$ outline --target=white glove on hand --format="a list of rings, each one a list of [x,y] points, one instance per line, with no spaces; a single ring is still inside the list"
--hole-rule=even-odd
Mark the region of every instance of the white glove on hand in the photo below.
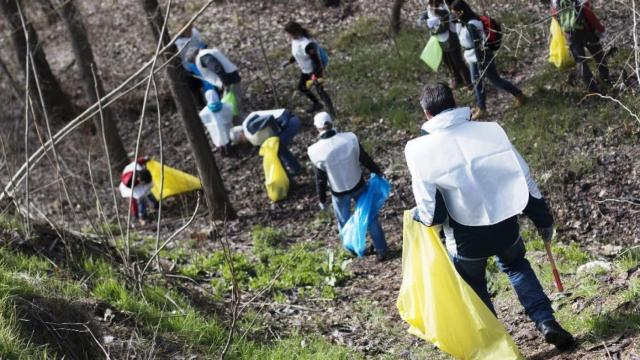
[[[440,19],[438,18],[430,18],[428,19],[427,20],[427,25],[429,29],[435,29],[439,27],[440,25]]]
[[[538,233],[545,243],[551,242],[555,234],[555,231],[552,225],[549,227],[543,228],[539,228],[537,229]]]
[[[283,70],[290,64],[289,60],[285,60],[287,61],[283,61],[280,66]]]
[[[318,205],[318,206],[321,212],[322,211],[326,210],[326,205],[323,203],[319,202]]]

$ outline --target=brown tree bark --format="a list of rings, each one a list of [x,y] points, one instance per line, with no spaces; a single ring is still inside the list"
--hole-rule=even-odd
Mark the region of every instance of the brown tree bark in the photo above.
[[[405,2],[405,0],[394,0],[391,13],[391,33],[396,34],[400,31],[401,27],[401,14],[402,8]]]
[[[73,117],[73,106],[68,95],[62,91],[59,83],[51,70],[42,46],[39,42],[36,31],[23,13],[28,34],[28,44],[27,42],[18,10],[18,3],[14,0],[0,0],[0,9],[10,25],[10,29],[16,52],[17,59],[23,71],[26,71],[26,57],[27,49],[29,49],[33,57],[33,62],[40,84],[42,90],[45,109],[53,125],[59,125],[64,124],[66,120]],[[29,86],[33,94],[31,94],[34,104],[39,104],[35,76],[30,76],[30,82]]]
[[[236,214],[229,200],[211,148],[203,126],[200,120],[195,101],[188,86],[188,79],[186,74],[182,69],[180,57],[174,57],[166,68],[166,73],[169,80],[169,86],[178,111],[182,120],[187,138],[194,154],[199,176],[201,180],[210,216],[214,219],[236,219]],[[157,42],[161,39],[163,47],[170,42],[170,38],[168,31],[161,32],[164,19],[157,0],[140,0],[153,34]],[[161,55],[164,61],[168,60],[169,53],[176,53],[177,49],[174,44],[173,50]]]
[[[77,8],[73,0],[57,0],[58,10],[59,15],[63,19],[70,36],[75,57],[81,76],[85,92],[91,103],[97,103],[100,97],[104,95],[104,88],[101,78],[98,74],[97,67],[89,38],[80,13]],[[94,116],[94,122],[100,136],[102,136],[102,129],[104,125],[104,134],[112,168],[120,172],[128,163],[128,156],[118,131],[113,113],[109,107],[104,107],[102,113],[102,124],[100,116]],[[95,84],[93,72],[96,73]]]

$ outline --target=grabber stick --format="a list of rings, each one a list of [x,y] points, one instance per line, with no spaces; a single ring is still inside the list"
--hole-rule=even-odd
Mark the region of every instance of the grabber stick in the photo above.
[[[551,265],[552,271],[558,291],[560,292],[564,292],[564,290],[563,285],[558,272],[554,258],[552,254],[551,247],[551,242],[546,242],[544,243],[546,252]]]

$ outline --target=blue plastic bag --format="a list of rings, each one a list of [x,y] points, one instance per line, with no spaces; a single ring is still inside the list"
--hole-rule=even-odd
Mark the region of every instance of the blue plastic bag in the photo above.
[[[376,216],[388,198],[391,187],[390,183],[385,179],[379,176],[372,174],[370,179],[366,186],[366,190],[358,197],[354,212],[340,232],[344,248],[353,251],[360,257],[364,256],[366,248],[366,235],[369,222],[372,217]]]

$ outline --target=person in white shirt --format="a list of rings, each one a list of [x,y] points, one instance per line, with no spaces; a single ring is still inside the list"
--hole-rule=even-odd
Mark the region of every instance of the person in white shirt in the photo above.
[[[449,254],[457,271],[492,312],[496,313],[487,289],[486,270],[488,257],[496,256],[498,267],[507,274],[526,313],[546,340],[563,351],[574,346],[574,338],[555,321],[551,304],[525,255],[525,246],[519,233],[518,214],[523,213],[532,220],[545,242],[550,242],[554,236],[553,217],[525,161],[513,146],[504,131],[496,122],[470,122],[471,111],[468,107],[458,108],[450,88],[443,83],[424,87],[421,103],[427,121],[421,127],[423,135],[408,142],[405,148],[405,157],[412,180],[412,187],[416,203],[413,218],[427,226],[442,225]]]
[[[323,106],[315,95],[310,90],[315,87],[319,97],[324,103],[330,113],[335,114],[331,99],[323,87],[324,77],[324,66],[321,51],[323,51],[316,41],[311,35],[309,31],[296,22],[290,22],[285,25],[284,29],[291,39],[291,48],[292,56],[281,64],[283,69],[290,64],[297,63],[301,71],[301,73],[298,84],[298,90],[304,94],[312,102],[311,106],[307,109],[307,113],[312,114],[322,109]]]
[[[319,206],[320,210],[325,210],[327,184],[329,185],[332,197],[332,202],[338,225],[339,231],[343,228],[351,216],[351,206],[366,189],[367,182],[364,177],[362,166],[366,167],[371,172],[383,177],[382,171],[361,145],[356,135],[350,132],[338,132],[333,126],[333,121],[329,113],[323,112],[314,116],[314,125],[319,133],[318,141],[308,148],[308,155],[314,166],[316,178],[316,188],[319,199]],[[383,231],[376,212],[369,220],[367,231],[371,237],[378,261],[385,261],[387,253],[387,245]]]

